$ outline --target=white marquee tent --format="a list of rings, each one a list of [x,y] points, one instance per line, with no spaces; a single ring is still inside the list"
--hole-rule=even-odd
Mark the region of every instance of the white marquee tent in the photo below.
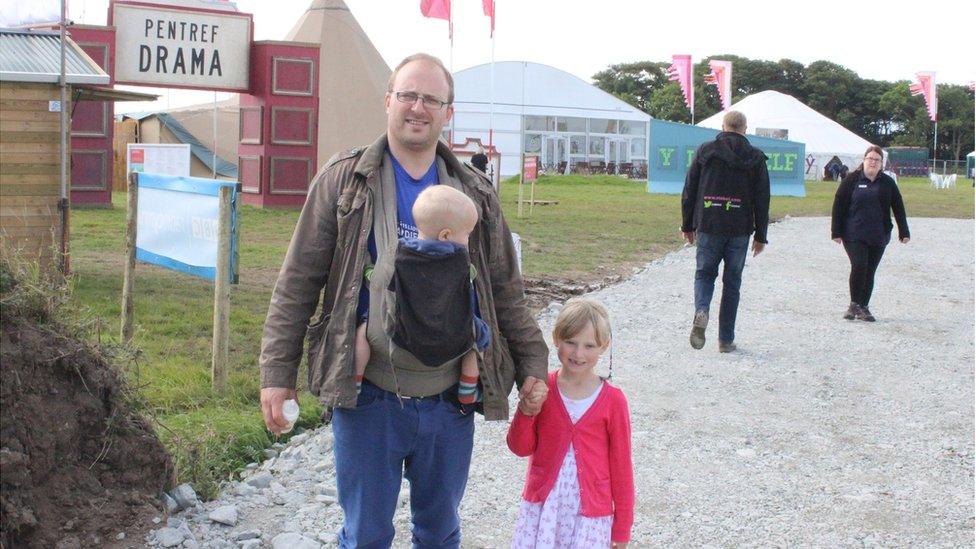
[[[493,130],[493,143],[501,155],[501,174],[505,176],[518,173],[521,152],[537,155],[545,170],[564,165],[591,164],[647,164],[647,140],[650,116],[574,75],[544,64],[516,61],[505,61],[475,66],[455,72],[455,114],[453,124],[453,142],[464,143],[466,139],[480,139],[483,144],[489,144],[489,128]]]
[[[767,130],[788,130],[785,139],[805,143],[806,151],[805,179],[822,179],[824,166],[835,156],[852,170],[859,165],[865,151],[872,144],[848,130],[836,122],[814,110],[792,96],[775,91],[768,90],[751,95],[732,105],[730,109],[742,112],[747,117],[748,133],[762,135]],[[698,123],[702,127],[721,129],[723,113],[720,112]]]

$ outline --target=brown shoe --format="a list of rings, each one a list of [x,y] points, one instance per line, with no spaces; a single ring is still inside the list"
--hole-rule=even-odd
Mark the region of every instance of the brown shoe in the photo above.
[[[860,307],[859,305],[859,310],[856,316],[856,319],[871,322],[875,322],[876,320],[872,314],[867,307]]]
[[[695,313],[693,323],[693,327],[689,338],[691,346],[695,349],[702,349],[705,343],[705,332],[708,321],[708,311],[700,310]]]
[[[847,310],[843,316],[844,319],[849,320],[854,320],[860,310],[860,306],[857,303],[851,302]]]
[[[729,353],[733,352],[737,349],[737,345],[733,342],[727,342],[719,341],[719,353]]]

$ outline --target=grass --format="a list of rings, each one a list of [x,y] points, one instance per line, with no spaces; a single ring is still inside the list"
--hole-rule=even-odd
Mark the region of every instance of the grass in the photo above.
[[[681,246],[680,227],[680,197],[676,195],[647,194],[645,184],[610,176],[541,176],[535,187],[535,199],[559,202],[551,205],[536,205],[530,217],[526,206],[524,218],[516,218],[518,188],[517,177],[504,181],[501,190],[502,203],[512,230],[520,234],[523,248],[523,271],[528,276],[556,276],[570,279],[597,278],[608,274],[621,273]],[[910,217],[974,218],[974,194],[968,180],[964,180],[955,188],[935,191],[925,178],[901,178],[899,185]],[[772,197],[770,209],[771,219],[777,220],[787,216],[829,216],[837,184],[832,182],[806,183],[807,197]],[[529,198],[529,186],[524,185],[524,200]]]
[[[226,394],[216,397],[210,389],[213,286],[209,282],[149,265],[137,264],[135,283],[135,346],[140,350],[136,358],[128,361],[127,377],[136,388],[164,443],[173,454],[179,482],[191,482],[203,496],[214,496],[220,481],[248,462],[256,460],[273,439],[263,427],[258,406],[259,387],[258,358],[262,327],[273,284],[299,213],[292,210],[263,210],[244,206],[240,211],[241,239],[240,243],[241,283],[232,288],[230,359],[233,365]],[[536,200],[558,200],[558,204],[534,207],[531,217],[516,218],[517,180],[504,181],[501,190],[503,207],[513,231],[522,235],[525,275],[589,280],[626,270],[679,247],[679,196],[646,194],[644,184],[608,176],[542,176],[536,186]],[[99,320],[98,338],[107,343],[117,342],[122,278],[125,195],[113,195],[113,209],[79,209],[72,212],[72,299]],[[974,218],[973,192],[966,179],[955,189],[934,191],[925,179],[901,179],[900,186],[911,216]],[[773,197],[772,217],[829,215],[835,183],[808,183],[806,199]],[[300,426],[314,426],[322,409],[307,392],[302,397]]]

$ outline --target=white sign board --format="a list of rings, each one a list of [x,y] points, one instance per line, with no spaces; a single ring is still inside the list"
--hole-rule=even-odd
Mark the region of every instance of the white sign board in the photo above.
[[[112,23],[116,29],[116,54],[115,77],[117,83],[154,86],[241,91],[249,91],[249,56],[252,37],[252,20],[250,14],[172,8],[114,2],[112,6]]]
[[[190,176],[190,160],[191,150],[189,144],[162,144],[128,143],[127,148],[127,173],[139,173],[143,172],[175,176]]]

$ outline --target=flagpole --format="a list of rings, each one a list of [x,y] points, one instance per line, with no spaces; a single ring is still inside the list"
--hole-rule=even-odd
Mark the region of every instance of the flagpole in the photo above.
[[[933,158],[933,168],[934,170],[936,165],[937,159],[937,153],[938,131],[938,122],[939,121],[935,120],[934,129],[934,135]],[[943,175],[945,171],[943,168]]]
[[[494,103],[494,73],[495,51],[495,45],[494,30],[492,28],[491,37],[490,77],[490,83],[489,100],[490,106],[489,129],[489,153],[490,155],[493,148],[493,125]],[[497,4],[495,4],[495,9],[497,9]]]

